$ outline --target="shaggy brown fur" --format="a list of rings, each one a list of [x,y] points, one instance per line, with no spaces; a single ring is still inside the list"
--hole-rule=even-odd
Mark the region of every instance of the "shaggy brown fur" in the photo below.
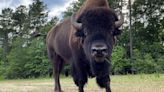
[[[77,30],[73,27],[71,22],[71,18],[66,18],[63,22],[58,24],[49,31],[47,35],[46,42],[48,55],[53,64],[53,72],[55,81],[55,85],[54,92],[62,92],[60,84],[60,80],[59,76],[64,64],[69,62],[72,66],[72,75],[75,83],[79,88],[79,92],[84,92],[83,88],[85,84],[87,81],[88,76],[97,76],[97,82],[101,87],[105,87],[106,88],[106,92],[111,92],[110,87],[109,75],[109,71],[104,71],[105,69],[109,69],[107,62],[101,65],[104,68],[100,69],[106,73],[106,76],[99,76],[98,72],[102,72],[96,70],[97,68],[97,64],[93,65],[92,65],[91,61],[94,61],[90,58],[89,60],[86,53],[90,53],[86,51],[89,47],[90,45],[88,44],[92,43],[92,39],[93,39],[97,36],[99,40],[100,40],[104,41],[107,45],[109,49],[111,54],[113,43],[113,37],[112,33],[114,30],[114,23],[117,19],[116,15],[110,10],[108,4],[107,0],[86,0],[82,6],[78,11],[76,14],[76,18],[80,20],[84,25],[83,28],[84,29],[88,27],[88,30],[94,30],[91,28],[99,29],[103,32],[101,33],[99,31],[95,31],[91,36],[80,37],[74,34],[77,34]],[[100,22],[101,20],[101,25],[94,26],[96,25],[93,24],[88,22],[93,22],[95,16],[98,18]],[[89,18],[87,13],[91,13],[92,16],[94,13],[93,20],[88,21],[91,18]],[[100,11],[95,12],[96,8]],[[102,29],[103,26],[108,28]],[[84,23],[88,23],[89,24],[86,24]],[[96,35],[99,34],[100,33],[100,35]],[[101,66],[98,67],[101,68]],[[98,17],[97,14],[99,15]],[[94,39],[93,42],[95,41]]]

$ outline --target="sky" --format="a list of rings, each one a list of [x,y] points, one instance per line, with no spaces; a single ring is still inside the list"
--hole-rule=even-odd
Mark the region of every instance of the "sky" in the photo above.
[[[46,4],[49,12],[49,17],[53,17],[56,16],[61,17],[62,13],[62,11],[63,13],[70,4],[71,3],[74,1],[78,1],[76,0],[40,0],[42,1]],[[0,14],[2,9],[10,7],[10,8],[14,9],[20,5],[24,5],[27,6],[32,3],[32,0],[0,0]]]

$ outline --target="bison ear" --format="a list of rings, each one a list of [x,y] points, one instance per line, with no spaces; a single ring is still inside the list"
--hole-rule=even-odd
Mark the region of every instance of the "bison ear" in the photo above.
[[[122,32],[123,31],[118,28],[116,28],[113,33],[113,36],[116,36],[121,34]]]
[[[80,30],[75,32],[76,37],[85,37],[84,32],[83,32]]]

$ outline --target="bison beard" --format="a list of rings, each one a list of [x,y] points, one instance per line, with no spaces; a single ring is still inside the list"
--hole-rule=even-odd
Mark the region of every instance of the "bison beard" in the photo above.
[[[96,61],[92,62],[93,71],[96,77],[97,84],[101,87],[103,88],[106,87],[108,81],[109,83],[110,80],[109,76],[110,70],[110,63],[106,61],[102,62],[94,62]]]

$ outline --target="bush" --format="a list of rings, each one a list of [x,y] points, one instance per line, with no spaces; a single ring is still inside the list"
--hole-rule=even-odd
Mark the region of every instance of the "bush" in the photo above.
[[[3,51],[3,50],[0,46],[0,62],[2,59],[3,53],[2,55]]]
[[[159,66],[159,65],[156,61],[155,63],[155,59],[153,59],[152,55],[149,53],[140,53],[139,50],[134,50],[134,55],[133,60],[134,58],[133,65],[133,66],[138,73],[152,73],[161,72],[160,69],[161,71],[161,66]]]
[[[4,61],[0,61],[0,79],[3,79],[4,77],[5,69],[5,65]]]
[[[158,58],[156,64],[156,72],[164,73],[164,56],[162,56]]]
[[[5,77],[10,79],[17,78],[27,78],[36,77],[45,76],[49,75],[50,71],[52,68],[50,63],[46,56],[45,49],[45,45],[42,38],[40,38],[32,40],[32,42],[23,46],[22,44],[19,44],[24,41],[21,39],[17,39],[16,43],[15,41],[15,47],[14,45],[11,51],[7,57],[8,61],[8,66],[6,70]]]
[[[126,73],[122,71],[124,71],[124,67],[129,66],[129,60],[127,59],[123,59],[123,58],[125,54],[125,49],[124,48],[120,46],[116,46],[113,51],[112,56],[112,62],[111,60],[112,66],[112,73],[115,74],[122,74]]]
[[[24,39],[18,38],[13,42],[11,50],[7,57],[7,62],[5,62],[1,60],[0,65],[0,77],[11,79],[16,78],[25,78],[38,77],[42,76],[43,77],[48,75],[52,75],[52,65],[49,61],[47,57],[46,49],[44,41],[44,38],[40,37],[33,39],[33,40],[29,42],[29,41]],[[135,71],[137,73],[163,73],[164,71],[164,64],[163,59],[164,61],[164,57],[162,54],[163,52],[158,53],[158,51],[153,53],[157,53],[158,54],[153,54],[150,52],[144,52],[138,49],[134,49],[133,54],[133,58],[131,59],[128,58],[126,54],[126,50],[124,47],[120,46],[116,46],[113,50],[111,63],[112,65],[112,69],[111,69],[113,74],[123,74],[132,73],[132,71]],[[70,65],[66,65],[66,66],[62,72],[64,74],[68,75],[70,72]]]
[[[136,58],[136,60],[135,60],[133,65],[135,69],[138,73],[153,73],[157,70],[155,70],[155,65],[154,61],[151,56],[150,54],[147,54],[142,57],[144,58]]]
[[[156,55],[157,56],[160,58],[154,58],[154,56],[152,56],[152,53],[143,53],[141,52],[137,49],[136,48],[133,52],[133,58],[131,59],[126,57],[125,49],[124,48],[120,46],[116,46],[113,51],[112,58],[112,73],[115,74],[119,74],[136,73],[163,73],[164,71],[164,64],[163,59],[164,61],[164,56],[160,56],[160,54]]]

